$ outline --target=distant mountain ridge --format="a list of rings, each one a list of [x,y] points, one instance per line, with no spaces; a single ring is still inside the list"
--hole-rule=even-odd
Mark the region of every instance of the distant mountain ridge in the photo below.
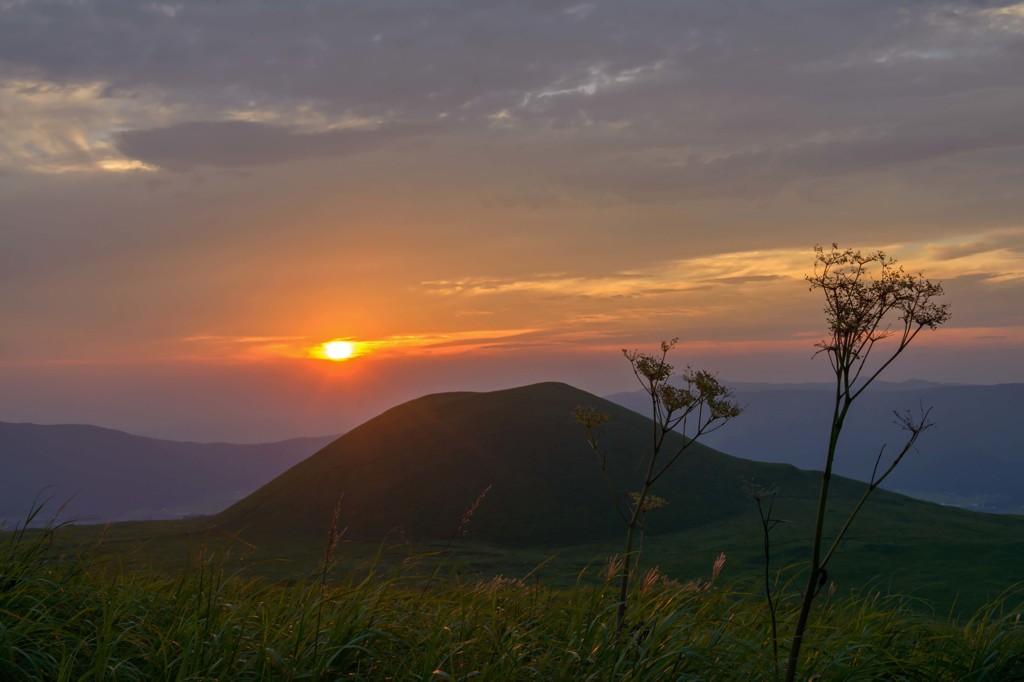
[[[834,384],[826,382],[796,382],[792,383],[750,382],[725,382],[736,390],[742,392],[789,390],[834,390]],[[912,379],[899,382],[891,382],[879,380],[872,383],[872,391],[900,391],[946,387],[971,386],[976,384],[951,383],[917,379]],[[635,392],[627,391],[615,395],[628,395]],[[610,400],[613,396],[608,396]]]
[[[902,432],[894,423],[893,411],[931,409],[930,420],[936,425],[922,434],[915,452],[911,452],[887,482],[885,488],[926,499],[977,510],[1024,513],[1024,428],[1018,414],[1024,402],[1024,384],[970,385],[914,381],[898,383],[877,382],[856,401],[847,421],[836,462],[836,473],[867,481],[880,446],[888,443],[887,453],[901,444]],[[735,422],[703,439],[708,445],[757,461],[789,463],[805,469],[820,469],[831,417],[831,384],[740,384],[735,384],[737,401],[747,409]],[[613,394],[608,399],[642,413],[647,408],[643,392]]]
[[[88,522],[172,518],[217,512],[247,494],[335,438],[331,436],[294,439],[268,444],[193,443],[148,438],[110,429],[86,425],[44,425],[0,422],[0,519],[8,526],[25,518],[34,500],[51,499],[42,516],[54,513],[59,505],[67,503],[61,518]]]

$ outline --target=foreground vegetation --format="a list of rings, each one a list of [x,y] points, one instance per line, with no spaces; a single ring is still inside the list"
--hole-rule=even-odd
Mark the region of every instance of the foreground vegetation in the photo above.
[[[70,552],[57,531],[51,530],[3,536],[0,554],[0,679],[92,680],[333,679],[404,680],[637,679],[771,679],[777,675],[771,651],[767,611],[755,583],[726,585],[722,578],[679,583],[653,569],[637,577],[630,628],[616,635],[617,589],[609,579],[616,567],[591,567],[568,587],[551,587],[530,578],[465,579],[449,574],[427,581],[414,556],[409,565],[381,569],[372,563],[339,578],[323,570],[305,580],[278,582],[226,573],[222,560],[198,553],[185,569],[169,574],[113,568],[94,559],[92,549]],[[805,673],[827,680],[1003,680],[1024,678],[1024,588],[1008,592],[966,619],[953,619],[934,614],[908,598],[868,590],[845,595],[826,589],[806,653]],[[800,602],[795,589],[782,589],[779,619],[792,624]]]

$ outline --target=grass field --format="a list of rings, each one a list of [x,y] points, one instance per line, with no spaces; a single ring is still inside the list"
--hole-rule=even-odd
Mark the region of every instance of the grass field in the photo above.
[[[339,679],[392,680],[648,680],[652,679],[735,680],[772,679],[775,673],[766,605],[749,557],[730,555],[716,583],[710,583],[712,559],[734,530],[714,528],[684,537],[664,536],[649,539],[626,633],[615,634],[615,589],[607,580],[608,548],[589,544],[557,552],[514,550],[483,545],[339,544],[328,557],[325,546],[293,547],[289,561],[276,560],[284,545],[259,547],[199,532],[195,523],[127,524],[107,528],[57,528],[4,535],[0,557],[0,679],[88,680]],[[1011,588],[973,610],[962,600],[952,612],[899,592],[890,582],[857,582],[852,575],[829,588],[815,613],[803,673],[824,680],[1024,680],[1024,587]],[[795,589],[782,588],[780,616],[783,636],[796,610]]]
[[[830,581],[846,592],[871,584],[885,585],[885,590],[908,595],[937,611],[968,615],[1024,577],[1024,517],[982,514],[933,505],[884,493],[866,505],[830,568]],[[323,540],[302,535],[248,530],[241,534],[219,530],[210,518],[193,520],[121,523],[108,526],[73,526],[65,529],[66,540],[77,548],[89,548],[93,558],[129,569],[151,569],[171,573],[185,569],[198,554],[216,554],[229,572],[274,581],[300,579],[316,571],[323,558]],[[372,559],[381,567],[430,572],[438,562],[473,579],[487,579],[497,574],[521,578],[528,574],[551,586],[573,585],[581,573],[622,549],[619,540],[536,546],[509,546],[475,540],[471,521],[466,535],[454,541],[410,541],[396,531],[383,541],[351,540],[343,534],[335,555],[338,573],[355,571]],[[675,532],[650,535],[645,542],[642,563],[684,582],[706,574],[713,559],[722,551],[727,555],[726,577],[753,585],[764,570],[759,522],[753,501],[748,511]],[[786,521],[773,531],[772,569],[791,579],[808,554],[810,500],[779,498],[777,516]],[[834,500],[833,525],[840,522],[843,510],[852,505],[856,489],[845,493],[841,487]]]

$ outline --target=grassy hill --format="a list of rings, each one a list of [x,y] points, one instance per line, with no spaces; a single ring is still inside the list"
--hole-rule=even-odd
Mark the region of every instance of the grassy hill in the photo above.
[[[397,528],[413,539],[445,539],[455,534],[466,511],[487,490],[467,528],[471,539],[510,545],[554,545],[618,538],[621,528],[580,425],[575,422],[571,410],[578,404],[593,405],[614,414],[603,440],[609,451],[612,472],[622,495],[636,488],[637,466],[649,440],[649,421],[631,411],[564,384],[546,383],[490,393],[452,393],[432,395],[402,404],[359,426],[216,517],[215,522],[226,528],[323,535],[340,500],[340,522],[351,538],[380,537]],[[676,531],[729,517],[749,507],[742,486],[744,478],[766,478],[809,490],[814,477],[789,467],[743,461],[697,445],[655,491],[671,503],[651,518],[651,532]]]
[[[624,529],[612,508],[594,457],[570,411],[579,403],[608,411],[613,417],[603,437],[618,495],[637,488],[637,465],[650,438],[650,422],[637,413],[562,383],[546,383],[489,393],[451,393],[431,395],[399,405],[346,434],[211,520],[221,528],[242,532],[323,538],[340,501],[339,523],[349,539],[378,539],[397,529],[413,540],[445,540],[454,536],[467,510],[487,491],[465,529],[468,540],[507,546],[555,547],[619,539]],[[748,481],[780,489],[777,515],[791,522],[778,533],[798,543],[818,496],[819,474],[784,465],[747,461],[695,444],[653,490],[670,504],[650,515],[649,534],[694,532],[700,529],[731,528],[757,530],[756,510],[746,491]],[[849,542],[874,542],[883,554],[897,552],[884,543],[929,542],[925,534],[943,532],[940,544],[964,538],[1007,536],[1007,542],[1023,537],[1021,519],[967,513],[878,490]],[[843,478],[835,480],[832,501],[835,521],[862,493],[864,484]]]

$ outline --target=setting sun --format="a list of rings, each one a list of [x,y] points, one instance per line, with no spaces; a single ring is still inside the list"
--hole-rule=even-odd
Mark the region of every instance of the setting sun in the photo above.
[[[338,361],[347,359],[353,356],[355,349],[354,344],[348,341],[334,340],[322,344],[323,354],[327,359]]]

